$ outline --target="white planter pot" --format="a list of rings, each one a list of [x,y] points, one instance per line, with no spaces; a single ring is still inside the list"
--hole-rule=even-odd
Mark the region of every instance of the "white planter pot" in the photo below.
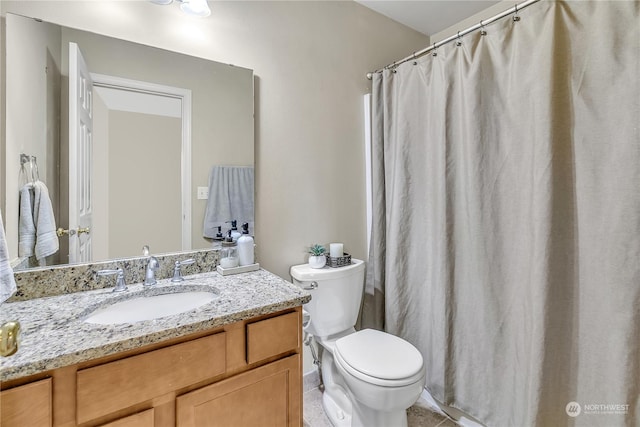
[[[319,269],[324,267],[326,263],[326,257],[323,255],[319,256],[310,256],[308,262],[310,267],[313,268]]]

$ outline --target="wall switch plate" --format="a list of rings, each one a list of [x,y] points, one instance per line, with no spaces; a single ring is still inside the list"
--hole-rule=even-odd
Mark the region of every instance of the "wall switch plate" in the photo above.
[[[208,199],[209,188],[207,187],[197,187],[197,199],[200,200],[204,200]]]

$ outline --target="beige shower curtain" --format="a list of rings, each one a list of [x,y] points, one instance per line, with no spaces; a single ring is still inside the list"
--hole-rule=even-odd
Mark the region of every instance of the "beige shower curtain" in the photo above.
[[[381,327],[414,343],[425,357],[428,390],[439,400],[466,412],[490,426],[636,426],[640,424],[640,5],[638,1],[542,2],[519,11],[519,23],[508,17],[486,27],[484,37],[477,32],[461,38],[462,46],[451,43],[430,54],[373,77],[373,150],[374,212],[372,242],[362,325]]]

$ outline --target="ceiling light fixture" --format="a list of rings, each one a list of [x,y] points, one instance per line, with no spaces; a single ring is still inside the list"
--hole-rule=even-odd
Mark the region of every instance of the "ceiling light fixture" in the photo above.
[[[180,9],[184,12],[189,15],[201,17],[207,17],[211,15],[211,11],[208,5],[207,0],[175,0],[176,2],[180,4]],[[172,4],[173,0],[148,0],[155,4],[162,5],[167,5]]]

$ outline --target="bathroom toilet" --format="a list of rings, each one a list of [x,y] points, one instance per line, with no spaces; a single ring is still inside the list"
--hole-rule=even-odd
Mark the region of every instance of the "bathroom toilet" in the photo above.
[[[351,265],[338,268],[313,269],[308,264],[292,266],[290,272],[294,283],[311,293],[312,300],[303,307],[311,318],[304,326],[305,332],[313,336],[319,347],[321,373],[324,386],[323,401],[325,412],[334,426],[407,427],[406,409],[415,403],[421,394],[425,383],[425,373],[423,359],[419,351],[407,341],[387,333],[370,329],[358,331],[354,328],[362,301],[365,265],[363,261],[353,259]]]

